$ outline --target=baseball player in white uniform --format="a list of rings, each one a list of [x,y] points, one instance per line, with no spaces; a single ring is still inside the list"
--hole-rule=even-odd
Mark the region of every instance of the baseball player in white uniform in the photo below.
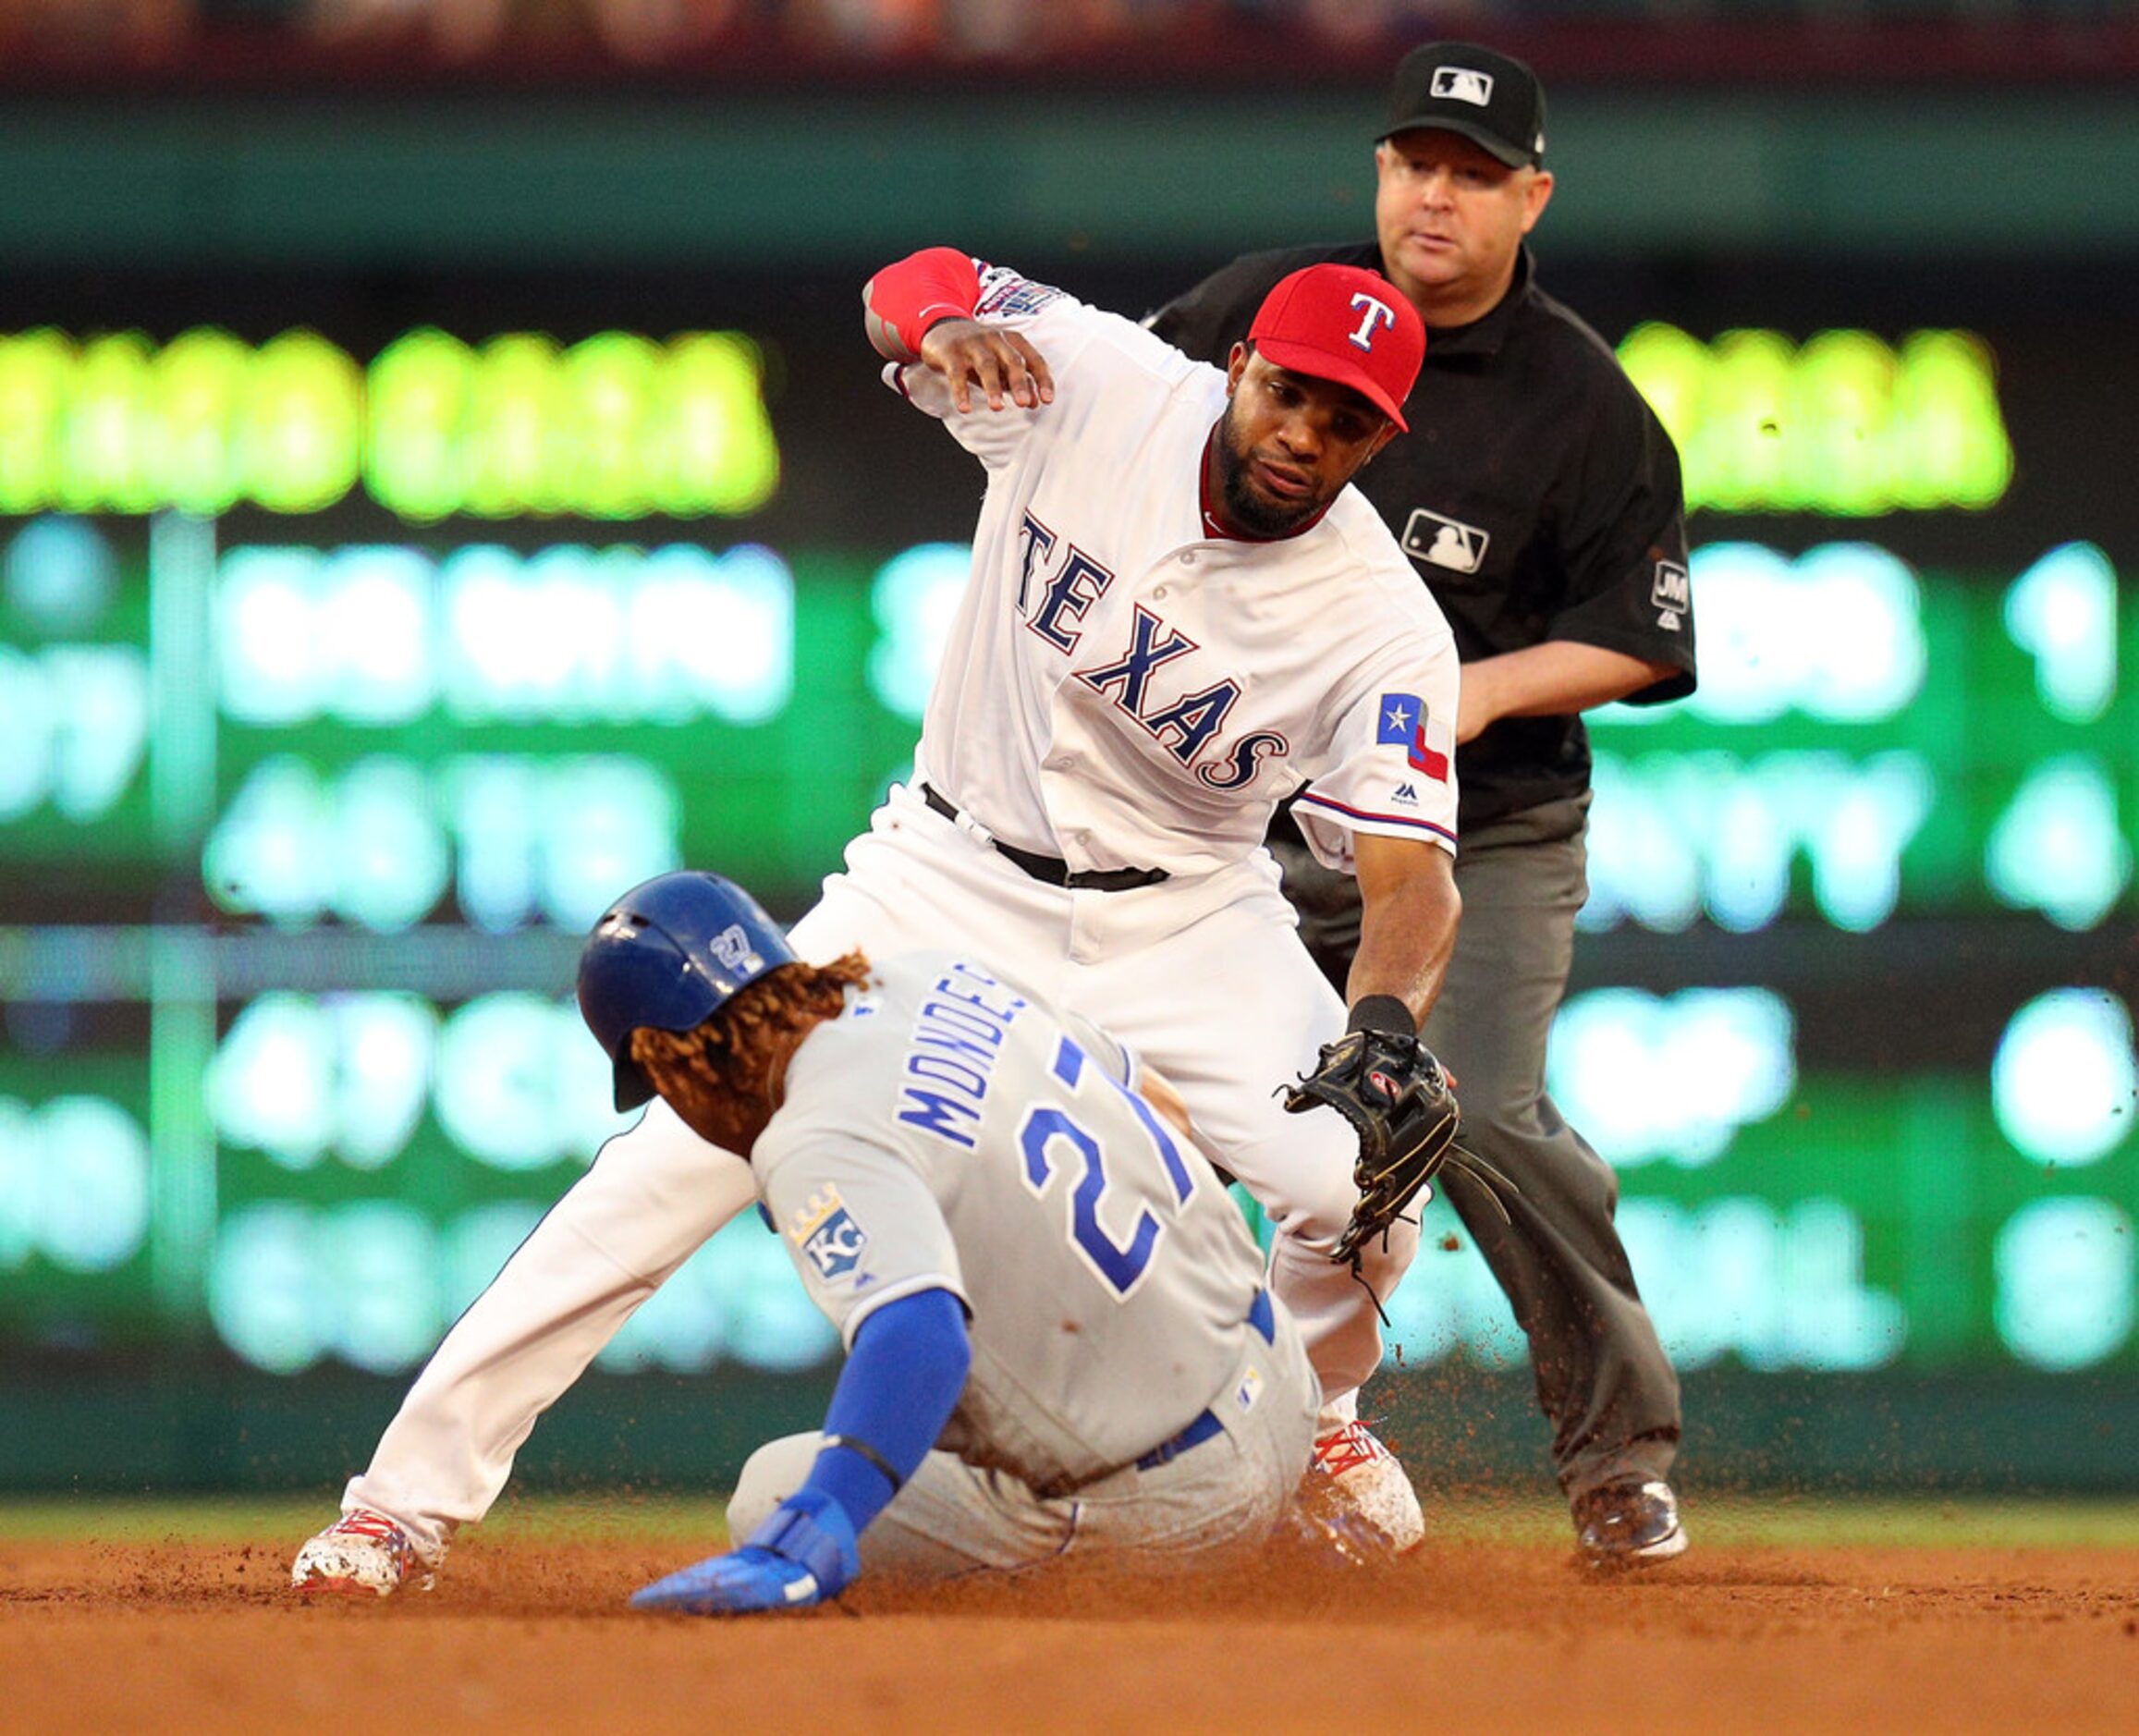
[[[1352,1131],[1336,1114],[1286,1115],[1274,1094],[1348,1025],[1412,1032],[1434,1002],[1454,941],[1456,658],[1448,627],[1375,511],[1347,483],[1398,428],[1425,340],[1414,311],[1372,271],[1318,265],[1277,284],[1225,372],[1191,361],[1131,322],[947,249],[930,249],[876,275],[866,293],[871,337],[892,360],[885,378],[978,456],[988,474],[969,581],[927,710],[911,784],[895,788],[791,936],[804,960],[968,947],[1049,1002],[1115,1030],[1178,1087],[1203,1141],[1263,1204],[1274,1226],[1270,1284],[1298,1321],[1324,1396],[1315,1460],[1400,1547],[1424,1534],[1417,1499],[1400,1468],[1356,1415],[1356,1390],[1381,1361],[1377,1312],[1417,1250],[1408,1226],[1368,1247],[1358,1268],[1329,1258],[1356,1199]],[[345,1513],[385,1515],[428,1571],[458,1527],[488,1510],[527,1432],[646,1294],[754,1197],[750,1169],[655,1102],[550,1214],[441,1346],[343,1502]],[[1302,947],[1262,838],[1275,803],[1298,790],[1295,817],[1322,858],[1358,875],[1366,912],[1345,1002],[1330,990]]]

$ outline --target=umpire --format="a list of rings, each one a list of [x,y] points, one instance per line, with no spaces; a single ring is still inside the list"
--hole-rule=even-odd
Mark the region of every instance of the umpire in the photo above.
[[[1540,1402],[1554,1429],[1553,1457],[1585,1557],[1603,1567],[1664,1560],[1686,1547],[1668,1476],[1681,1429],[1679,1384],[1639,1294],[1615,1224],[1616,1176],[1543,1092],[1546,1039],[1570,974],[1575,917],[1586,895],[1584,835],[1592,764],[1582,711],[1608,702],[1661,703],[1693,690],[1693,636],[1679,461],[1670,439],[1595,333],[1538,287],[1526,238],[1549,203],[1542,88],[1528,66],[1473,43],[1429,43],[1400,62],[1377,149],[1376,240],[1253,254],[1229,263],[1151,318],[1155,332],[1189,353],[1222,365],[1272,284],[1297,267],[1325,260],[1380,269],[1416,304],[1429,334],[1406,435],[1355,480],[1397,535],[1452,626],[1463,666],[1457,738],[1463,919],[1445,989],[1422,1035],[1459,1082],[1465,1141],[1521,1188],[1507,1226],[1473,1180],[1452,1176],[1445,1191],[1507,1294],[1530,1344]],[[1360,901],[1353,882],[1318,867],[1282,813],[1271,838],[1311,951],[1340,989],[1359,936]]]

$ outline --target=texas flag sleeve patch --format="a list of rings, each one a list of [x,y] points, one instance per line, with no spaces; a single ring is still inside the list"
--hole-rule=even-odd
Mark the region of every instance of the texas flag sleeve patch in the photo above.
[[[1427,712],[1424,702],[1416,696],[1401,693],[1385,693],[1381,696],[1377,743],[1408,745],[1412,742],[1418,724]]]
[[[1453,748],[1452,727],[1430,715],[1424,702],[1413,694],[1386,693],[1381,696],[1376,742],[1401,745],[1406,749],[1409,766],[1437,781],[1448,782]]]

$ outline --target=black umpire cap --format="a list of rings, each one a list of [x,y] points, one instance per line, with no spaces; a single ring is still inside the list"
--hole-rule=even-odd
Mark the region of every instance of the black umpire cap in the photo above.
[[[1389,120],[1377,136],[1377,141],[1420,128],[1449,130],[1464,136],[1510,166],[1537,166],[1545,153],[1545,98],[1535,74],[1522,62],[1483,46],[1463,43],[1434,43],[1413,49],[1399,65],[1392,83]]]

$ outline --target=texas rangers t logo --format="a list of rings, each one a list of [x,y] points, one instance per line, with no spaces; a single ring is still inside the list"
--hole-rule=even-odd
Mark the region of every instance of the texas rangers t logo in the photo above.
[[[1351,308],[1363,310],[1362,321],[1358,328],[1350,335],[1350,341],[1361,349],[1371,351],[1375,332],[1381,327],[1393,328],[1396,323],[1394,312],[1387,304],[1362,290],[1349,298]]]

